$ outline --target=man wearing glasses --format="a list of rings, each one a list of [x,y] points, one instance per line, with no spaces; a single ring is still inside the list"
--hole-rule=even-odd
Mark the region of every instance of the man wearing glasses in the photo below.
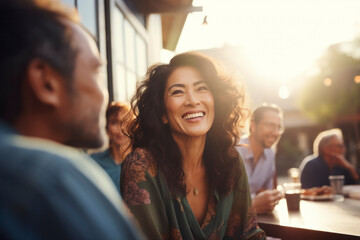
[[[281,198],[281,193],[276,190],[275,152],[272,148],[279,140],[284,130],[283,125],[283,114],[281,109],[276,105],[263,104],[253,112],[250,125],[250,135],[247,137],[242,139],[237,147],[246,167],[252,200],[252,204],[256,212],[259,214],[271,212]]]

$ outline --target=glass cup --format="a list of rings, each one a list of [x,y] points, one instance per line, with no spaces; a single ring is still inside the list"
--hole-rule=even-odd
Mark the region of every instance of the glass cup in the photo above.
[[[289,170],[288,168],[288,173],[289,177],[294,181],[292,182],[299,182],[299,169],[297,168],[290,168]]]
[[[330,175],[329,177],[330,185],[332,189],[334,195],[343,195],[344,176],[345,175]]]
[[[301,183],[297,182],[296,183],[292,182],[294,183],[284,183],[284,191],[287,204],[288,211],[299,211],[300,207],[300,201],[301,187]]]

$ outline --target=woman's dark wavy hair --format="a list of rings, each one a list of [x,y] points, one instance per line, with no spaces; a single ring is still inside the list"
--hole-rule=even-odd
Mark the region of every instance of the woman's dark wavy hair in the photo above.
[[[234,147],[239,139],[239,131],[243,120],[245,119],[246,113],[242,107],[244,103],[244,93],[233,79],[220,73],[213,60],[203,55],[193,52],[188,52],[174,56],[168,64],[163,64],[155,65],[149,68],[145,77],[138,87],[136,94],[131,101],[131,105],[136,117],[130,125],[129,129],[132,141],[132,149],[141,148],[147,149],[154,157],[159,169],[165,178],[170,190],[174,194],[186,194],[186,188],[184,182],[184,176],[181,153],[171,134],[169,124],[163,124],[162,117],[165,113],[164,94],[167,80],[173,71],[177,68],[183,66],[190,66],[198,70],[206,82],[214,97],[215,109],[215,118],[212,126],[207,134],[203,158],[205,168],[210,181],[211,189],[215,189],[221,194],[226,194],[235,186],[232,184],[237,182],[241,174],[239,166],[239,155]]]

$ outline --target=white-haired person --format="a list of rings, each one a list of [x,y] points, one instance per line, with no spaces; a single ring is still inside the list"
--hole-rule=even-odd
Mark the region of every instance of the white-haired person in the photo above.
[[[345,159],[345,154],[346,150],[344,145],[342,133],[340,129],[331,129],[319,133],[315,140],[313,145],[314,149],[314,153],[313,158],[307,156],[300,165],[301,175],[301,180],[302,188],[320,187],[326,185],[330,185],[328,177],[331,175],[344,175],[345,179],[344,184],[355,184],[359,179],[359,175],[355,166]]]

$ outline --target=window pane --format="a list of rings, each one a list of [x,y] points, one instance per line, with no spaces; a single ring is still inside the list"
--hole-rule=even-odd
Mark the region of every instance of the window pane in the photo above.
[[[135,31],[131,24],[130,24],[126,19],[124,23],[125,29],[125,33],[124,31],[125,37],[125,43],[126,59],[126,63],[127,67],[133,71],[135,71]]]
[[[125,71],[124,67],[120,64],[116,64],[116,66],[114,70],[115,71],[113,80],[113,84],[114,100],[117,101],[126,101],[127,96],[126,95],[126,90],[127,90],[126,86],[125,75]]]
[[[147,48],[146,43],[143,38],[138,35],[136,35],[136,46],[137,60],[137,74],[138,78],[139,78],[143,77],[146,72],[147,68]]]
[[[97,29],[96,4],[96,0],[77,0],[78,9],[81,20],[83,24],[92,35],[96,38],[98,38]]]
[[[136,87],[136,75],[133,73],[129,71],[127,73],[127,99],[129,102],[134,95],[135,95]]]
[[[124,30],[123,25],[124,19],[123,15],[119,9],[115,8],[114,11],[113,35],[113,39],[112,43],[115,61],[119,61],[123,63],[124,63],[124,36],[123,32]]]
[[[129,71],[126,74],[126,78],[127,94],[127,99],[129,102],[134,95],[135,95],[136,87],[136,75],[133,73]]]
[[[60,1],[68,5],[69,6],[70,6],[74,7],[75,5],[75,1],[73,0],[62,0]]]

